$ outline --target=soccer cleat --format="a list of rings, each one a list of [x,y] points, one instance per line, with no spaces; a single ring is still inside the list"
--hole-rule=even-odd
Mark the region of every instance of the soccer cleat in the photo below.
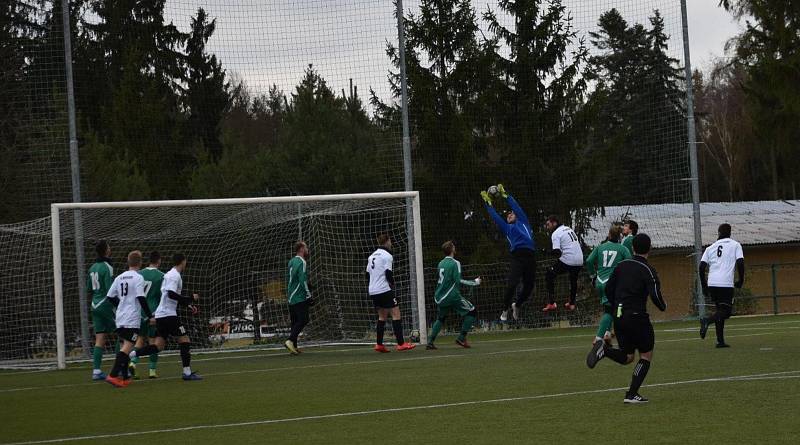
[[[187,381],[198,381],[203,380],[202,376],[198,375],[195,371],[190,374],[182,374],[182,380]]]
[[[125,381],[118,377],[107,376],[105,379],[106,382],[118,388],[122,388],[128,386],[126,385]]]
[[[731,346],[725,343],[717,343],[716,346],[716,348],[728,348]]]
[[[557,306],[556,303],[549,303],[551,304],[547,304],[542,310],[544,312],[549,312],[557,310]]]
[[[136,365],[132,362],[131,361],[128,365],[128,372],[130,377],[137,380],[139,379],[139,377],[136,372]]]
[[[508,310],[504,310],[501,314],[500,317],[500,321],[503,322],[507,322],[508,320]]]
[[[286,340],[284,344],[286,348],[290,353],[292,355],[298,355],[299,353],[294,343],[290,340]]]
[[[398,351],[405,351],[410,350],[415,348],[417,346],[413,343],[407,342],[404,343],[400,345],[397,345],[395,349]]]
[[[518,320],[519,314],[519,309],[516,302],[514,303],[512,303],[512,314],[513,318],[515,321]]]
[[[471,348],[471,346],[467,341],[466,339],[460,340],[462,339],[457,339],[456,338],[455,343],[463,348]]]
[[[596,341],[592,348],[587,356],[586,363],[589,368],[593,369],[600,359],[604,358],[604,341]]]
[[[149,372],[149,379],[154,379],[158,378],[158,375],[156,370],[154,369],[150,369]]]
[[[92,380],[95,381],[105,381],[107,377],[107,376],[105,373],[101,372],[100,373],[94,374],[92,374]]]
[[[571,302],[568,302],[564,304],[564,306],[565,308],[570,311],[574,311],[576,309],[576,305],[575,304]]]
[[[623,401],[626,404],[644,404],[649,402],[650,401],[646,398],[645,398],[638,394],[634,394],[636,395],[630,396],[626,395],[626,396]]]
[[[426,345],[426,350],[435,350],[439,349],[432,343],[430,343]]]
[[[709,324],[705,318],[701,318],[700,321],[700,331],[699,331],[701,339],[705,339],[709,328]]]
[[[374,348],[375,351],[381,353],[386,353],[391,352],[382,344],[376,344]]]

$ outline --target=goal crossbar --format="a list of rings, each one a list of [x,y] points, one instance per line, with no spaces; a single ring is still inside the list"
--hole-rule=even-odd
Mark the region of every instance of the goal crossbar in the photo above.
[[[409,232],[413,237],[413,247],[411,246],[411,260],[417,298],[415,302],[421,343],[427,343],[427,323],[425,307],[425,292],[422,251],[421,216],[418,191],[366,193],[267,197],[175,200],[62,203],[51,203],[51,218],[55,314],[57,351],[57,368],[66,369],[66,351],[62,262],[60,210],[131,208],[182,207],[199,206],[218,206],[238,204],[279,204],[313,202],[382,199],[406,199],[411,201],[412,227],[408,227]]]

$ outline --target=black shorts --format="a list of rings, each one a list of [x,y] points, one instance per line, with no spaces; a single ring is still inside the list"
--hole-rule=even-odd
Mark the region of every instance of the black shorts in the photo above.
[[[389,309],[399,306],[398,301],[393,290],[392,290],[379,294],[370,296],[376,308]]]
[[[621,318],[614,318],[614,329],[621,349],[627,354],[632,354],[637,350],[641,353],[646,353],[652,351],[654,347],[655,336],[653,327],[647,314],[624,313]]]
[[[708,287],[709,295],[714,302],[718,305],[724,304],[725,305],[732,306],[733,299],[734,293],[734,288],[724,287]]]
[[[177,316],[169,316],[171,317],[156,318],[156,336],[165,339],[165,340],[172,336],[178,337],[187,335],[187,331]]]
[[[117,328],[115,332],[120,338],[130,342],[135,343],[139,336],[139,328]]]

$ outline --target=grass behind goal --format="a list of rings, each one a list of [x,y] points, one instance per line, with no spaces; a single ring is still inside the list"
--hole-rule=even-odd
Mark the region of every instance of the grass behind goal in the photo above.
[[[250,352],[234,354],[197,354],[193,366],[207,377],[203,382],[183,382],[178,379],[178,357],[165,357],[159,362],[161,380],[141,380],[120,391],[104,383],[88,383],[89,367],[73,365],[65,371],[37,373],[0,372],[0,411],[4,426],[0,444],[85,437],[68,443],[111,443],[108,435],[133,434],[113,440],[129,443],[165,444],[172,443],[373,443],[386,440],[395,443],[634,443],[793,443],[797,436],[796,401],[800,391],[800,366],[797,362],[800,315],[733,319],[726,330],[732,349],[715,350],[713,339],[699,340],[696,323],[657,323],[654,363],[641,393],[652,400],[647,406],[624,406],[621,401],[633,369],[604,360],[592,371],[584,363],[592,333],[590,329],[520,331],[472,336],[473,350],[456,348],[451,337],[439,338],[440,350],[378,355],[366,347],[311,348],[296,358],[281,352]]]

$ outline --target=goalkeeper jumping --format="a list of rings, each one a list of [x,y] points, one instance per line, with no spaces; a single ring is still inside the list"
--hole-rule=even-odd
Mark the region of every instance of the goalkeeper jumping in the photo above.
[[[514,198],[506,192],[502,184],[497,184],[497,189],[499,196],[506,199],[511,209],[503,219],[492,206],[492,197],[485,191],[481,192],[481,196],[485,202],[486,209],[500,230],[509,242],[511,255],[511,265],[504,296],[504,308],[500,317],[500,321],[508,321],[508,310],[511,309],[514,320],[518,319],[520,307],[530,296],[534,288],[536,268],[535,253],[535,245],[530,224],[527,216]],[[515,301],[515,294],[520,280],[523,285]]]

